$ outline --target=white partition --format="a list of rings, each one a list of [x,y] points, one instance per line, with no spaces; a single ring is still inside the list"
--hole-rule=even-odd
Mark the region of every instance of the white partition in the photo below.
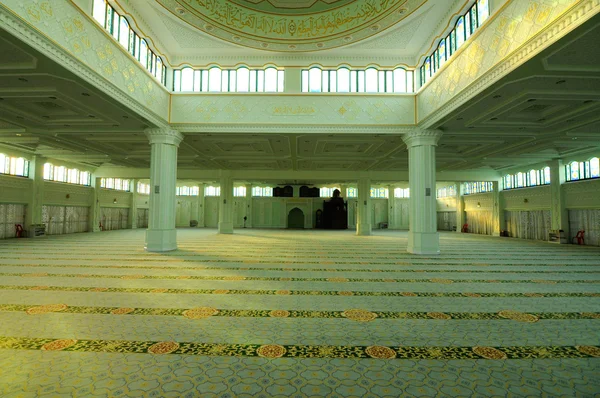
[[[506,211],[506,226],[510,237],[538,240],[548,240],[551,227],[551,215],[549,210],[536,210],[534,211]]]
[[[42,205],[42,221],[46,227],[45,233],[48,235],[55,235],[75,233],[86,232],[89,230],[89,207],[79,206],[64,206]]]
[[[444,231],[452,231],[453,227],[457,227],[456,224],[456,211],[447,211],[441,212],[437,211],[437,229]]]
[[[102,226],[102,230],[106,231],[111,230],[126,229],[128,224],[129,210],[128,208],[101,207],[100,212],[100,218]]]
[[[150,209],[139,209],[138,207],[137,212],[137,228],[148,228],[149,210]]]
[[[26,206],[22,204],[0,204],[0,239],[12,238],[16,237],[16,229],[15,224],[19,224],[23,226],[24,230],[28,228],[24,225],[25,219],[25,212]]]
[[[572,239],[574,238],[579,230],[585,230],[584,239],[585,246],[586,245],[600,246],[600,209],[578,209],[574,210],[569,210],[569,227],[570,233],[569,242],[578,242]]]

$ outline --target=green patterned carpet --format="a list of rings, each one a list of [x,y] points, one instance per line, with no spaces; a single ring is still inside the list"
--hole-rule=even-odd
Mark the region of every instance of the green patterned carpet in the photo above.
[[[235,235],[218,235],[211,229],[184,229],[178,231],[179,250],[164,254],[143,252],[144,230],[107,232],[0,241],[0,397],[25,396],[283,397],[516,396],[597,396],[600,392],[600,248],[586,247],[452,233],[441,233],[442,255],[431,258],[406,254],[407,232],[377,231],[373,237],[357,237],[350,231],[237,230]]]

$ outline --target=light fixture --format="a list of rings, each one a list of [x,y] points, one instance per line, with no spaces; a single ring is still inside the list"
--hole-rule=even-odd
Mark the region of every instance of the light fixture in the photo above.
[[[117,203],[117,199],[115,197],[113,200],[113,204],[116,204]]]
[[[477,207],[480,208],[481,206],[480,202],[477,202]]]

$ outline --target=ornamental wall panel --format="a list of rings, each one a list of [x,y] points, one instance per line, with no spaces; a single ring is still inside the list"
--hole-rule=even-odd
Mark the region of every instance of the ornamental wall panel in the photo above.
[[[238,124],[243,125],[264,124],[311,125],[415,125],[415,104],[413,95],[332,95],[308,94],[304,95],[238,94],[176,94],[172,96],[170,122],[174,124]]]
[[[600,179],[594,180],[582,180],[584,181],[566,183],[562,185],[565,194],[566,208],[571,209],[600,209]]]
[[[500,195],[503,195],[504,201],[504,209],[513,211],[520,210],[551,210],[551,188],[548,184],[547,186],[532,187],[509,190],[501,191]]]
[[[528,45],[526,51],[515,59],[504,59],[510,54],[525,44],[558,18],[573,5],[582,5],[577,16],[592,15],[599,6],[597,0],[512,0],[496,15],[485,23],[479,31],[467,41],[444,67],[436,73],[417,96],[419,123],[430,117],[438,119],[434,112],[454,100],[455,104],[447,108],[448,112],[461,101],[465,101],[543,49],[548,44],[569,32],[574,25],[578,25],[578,18],[572,17],[561,23],[555,31]],[[469,93],[457,102],[456,96],[479,79],[477,85],[471,88]],[[491,74],[487,74],[498,65],[502,65]],[[438,116],[444,116],[446,108]]]
[[[101,76],[104,82],[113,85],[134,100],[165,120],[168,120],[169,92],[153,77],[119,44],[101,27],[69,1],[31,0],[2,0],[0,8],[5,7],[9,13],[15,14],[54,44]]]

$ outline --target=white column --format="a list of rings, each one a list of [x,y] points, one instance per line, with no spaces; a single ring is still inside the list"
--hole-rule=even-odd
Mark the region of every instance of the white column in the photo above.
[[[462,231],[462,226],[464,225],[465,221],[464,203],[464,199],[462,195],[462,182],[456,182],[456,232],[461,233]]]
[[[394,188],[392,185],[388,185],[388,229],[393,229],[395,226],[393,222],[395,213],[395,207]]]
[[[245,185],[246,189],[246,212],[245,214],[247,218],[246,223],[246,228],[252,228],[253,203],[252,190],[252,184],[247,184]]]
[[[416,130],[402,137],[407,146],[409,155],[409,185],[410,189],[408,251],[409,253],[426,255],[439,254],[439,235],[437,231],[437,208],[435,191],[436,185],[435,150],[438,141],[441,136],[441,132],[437,130],[414,129]]]
[[[176,237],[177,233],[175,226],[176,218],[176,191],[177,169],[177,153],[178,147],[183,137],[178,131],[166,128],[152,128],[145,131],[151,145],[150,197],[149,210],[149,224],[146,234],[146,242],[145,247],[147,251],[163,252],[177,249]]]
[[[505,224],[503,196],[500,191],[501,191],[501,185],[500,181],[493,181],[493,195],[492,222],[493,227],[492,236],[500,236],[500,231],[505,230]]]
[[[97,178],[92,174],[91,181],[91,185],[93,189],[92,201],[90,209],[90,222],[91,226],[90,231],[93,232],[101,232],[100,225],[100,207],[99,198],[101,182],[101,178]]]
[[[219,208],[219,213],[218,234],[233,234],[233,182],[231,177],[227,172],[222,172],[220,183],[220,198],[221,202]]]
[[[371,182],[369,178],[361,178],[358,182],[358,192],[357,217],[356,234],[364,236],[371,234],[371,205],[370,194]]]
[[[27,205],[25,224],[23,228],[29,231],[29,237],[34,237],[34,232],[31,226],[33,224],[42,224],[42,209],[44,193],[44,184],[43,173],[45,158],[34,156],[30,163],[30,175],[29,177],[32,181],[32,189],[29,195]]]
[[[566,205],[565,195],[562,186],[566,181],[566,171],[563,162],[559,159],[550,162],[550,179],[551,201],[551,230],[563,230],[567,239],[570,235],[569,232],[568,211],[565,205]]]
[[[132,194],[131,199],[131,203],[129,213],[128,227],[132,229],[137,229],[137,212],[138,202],[137,204],[138,199],[137,184],[138,180],[134,179],[130,180],[131,186],[131,192]]]
[[[202,184],[198,184],[199,192],[197,204],[198,212],[198,223],[197,227],[200,228],[205,227],[205,184],[201,183]]]

